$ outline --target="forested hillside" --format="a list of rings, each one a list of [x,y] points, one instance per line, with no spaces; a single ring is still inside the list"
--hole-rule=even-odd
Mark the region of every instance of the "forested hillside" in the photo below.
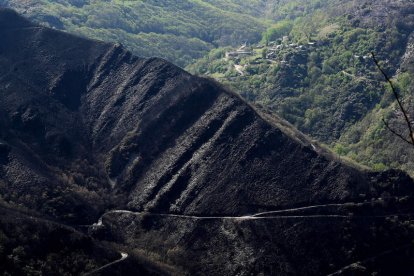
[[[222,48],[212,50],[209,55],[187,68],[190,72],[210,76],[226,83],[248,100],[277,113],[314,138],[331,146],[339,155],[347,157],[379,170],[389,167],[398,167],[414,173],[414,165],[408,156],[412,154],[412,150],[387,130],[382,119],[391,120],[392,126],[404,132],[401,115],[397,109],[391,92],[375,65],[371,57],[371,52],[376,53],[381,65],[393,80],[404,100],[406,107],[410,109],[413,87],[413,46],[412,33],[414,29],[413,4],[396,1],[361,1],[359,2],[338,4],[333,10],[325,6],[325,12],[313,11],[304,16],[294,20],[287,18],[276,23],[264,33],[262,41],[244,49],[245,54],[238,54],[237,48]]]
[[[142,56],[155,56],[164,58],[180,66],[185,66],[204,56],[212,49],[222,46],[234,46],[244,42],[257,43],[261,38],[261,33],[278,21],[286,18],[293,19],[302,17],[312,12],[332,6],[338,0],[292,0],[253,0],[249,1],[235,0],[107,0],[100,1],[90,0],[62,0],[58,1],[48,0],[0,0],[0,6],[12,8],[23,14],[27,17],[45,25],[89,37],[112,42],[120,42],[136,54]]]
[[[173,62],[178,65],[183,66],[205,55],[209,50],[218,46],[229,45],[235,45],[245,41],[260,41],[261,33],[270,23],[261,16],[265,1],[260,0],[250,1],[229,0],[225,1],[175,0],[123,1],[118,0],[108,1],[72,0],[53,1],[49,0],[0,0],[0,6],[5,6],[13,8],[23,13],[28,17],[46,25],[89,37],[112,42],[120,42],[139,56],[158,56]]]

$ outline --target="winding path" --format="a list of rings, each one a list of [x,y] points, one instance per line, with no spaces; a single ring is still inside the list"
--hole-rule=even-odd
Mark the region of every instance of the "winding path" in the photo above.
[[[206,220],[217,220],[221,219],[226,220],[264,220],[269,219],[292,218],[383,218],[397,216],[414,216],[414,214],[408,213],[389,214],[383,215],[369,215],[365,216],[345,215],[337,215],[333,214],[329,215],[317,215],[319,214],[311,215],[286,215],[264,216],[259,215],[270,214],[273,212],[261,213],[252,215],[242,216],[199,216],[187,215],[165,214],[157,213],[137,212],[133,212],[126,210],[114,210],[108,212],[103,215],[119,213],[126,214],[139,215],[143,215],[157,217],[181,218],[185,219]],[[101,217],[98,222],[92,225],[94,227],[99,226],[103,226],[102,219]],[[285,211],[274,211],[282,213]]]
[[[293,208],[258,213],[242,216],[201,216],[189,215],[167,214],[143,212],[135,212],[127,210],[112,210],[105,213],[99,218],[98,222],[92,225],[92,227],[96,227],[103,226],[103,216],[110,214],[124,214],[141,215],[157,217],[180,218],[185,219],[208,220],[236,220],[240,221],[245,220],[260,220],[269,219],[292,218],[303,218],[307,219],[322,218],[383,218],[395,216],[414,216],[414,213],[407,213],[379,215],[370,215],[358,216],[350,214],[351,215],[340,215],[336,214],[326,215],[315,214],[305,215],[294,215],[284,214],[291,212],[309,210],[317,208],[336,207],[341,207],[345,206],[350,207],[355,206],[358,204],[371,204],[371,202],[365,203],[348,202],[346,203],[315,205]],[[125,260],[129,254],[120,252],[122,258],[113,262],[112,262],[84,275],[90,275],[100,271],[110,266]],[[398,250],[412,246],[411,244],[386,251],[374,256],[361,261],[363,263],[391,253]],[[328,276],[339,275],[354,265],[354,263],[343,267],[337,271],[330,274]]]
[[[358,203],[352,203],[332,204],[314,205],[302,207],[287,209],[272,211],[263,212],[252,215],[252,217],[259,217],[265,215],[274,214],[278,214],[288,212],[300,211],[309,210],[317,208],[334,207],[350,206]]]
[[[105,265],[92,271],[82,275],[86,276],[91,275],[92,275],[105,269],[109,267],[110,266],[114,265],[123,261],[128,258],[128,254],[123,252],[120,252],[121,256],[121,258]]]
[[[157,217],[164,217],[177,218],[201,220],[216,220],[220,219],[227,220],[261,220],[268,219],[291,218],[382,218],[394,216],[413,216],[414,214],[410,213],[387,214],[383,215],[370,215],[360,216],[349,214],[351,215],[330,214],[324,215],[320,214],[298,215],[294,215],[284,214],[298,211],[311,210],[311,209],[331,207],[349,207],[356,206],[356,204],[371,204],[371,202],[363,203],[348,202],[348,203],[314,205],[294,208],[263,212],[242,216],[204,216],[190,215],[168,214],[159,213],[139,212],[135,212],[127,210],[112,210],[105,213],[99,218],[98,222],[93,224],[92,227],[96,227],[103,226],[103,216],[110,214],[122,214],[143,215]]]
[[[235,70],[242,76],[244,76],[244,72],[242,71],[243,67],[244,66],[238,65],[234,65]]]

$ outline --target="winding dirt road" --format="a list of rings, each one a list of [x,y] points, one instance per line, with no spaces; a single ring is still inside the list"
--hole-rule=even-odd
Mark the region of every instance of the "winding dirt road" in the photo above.
[[[121,258],[117,260],[107,264],[103,266],[85,274],[82,274],[85,276],[92,275],[101,271],[111,266],[123,261],[128,258],[128,254],[123,252],[120,252],[121,256]]]
[[[327,218],[383,218],[395,216],[414,216],[414,213],[400,214],[372,215],[368,216],[344,215],[335,214],[325,215],[318,214],[302,215],[291,215],[290,212],[309,210],[318,208],[337,207],[350,207],[355,206],[358,204],[371,204],[371,202],[363,203],[347,202],[349,203],[331,204],[315,205],[293,208],[263,212],[242,216],[199,216],[189,215],[167,214],[143,212],[135,212],[127,210],[112,210],[105,213],[100,217],[97,223],[90,226],[97,227],[103,226],[103,216],[110,214],[124,214],[141,215],[157,217],[164,217],[185,219],[206,220],[235,220],[239,221],[246,220],[255,220],[278,219],[283,218],[304,219]],[[128,254],[120,252],[121,258],[84,275],[91,275],[124,260],[128,257]],[[389,250],[367,259],[362,262],[368,261],[393,252],[395,251],[409,246],[401,247]],[[354,264],[350,264],[329,275],[338,275],[350,268]]]
[[[330,214],[324,215],[320,214],[298,215],[287,214],[297,211],[301,211],[310,210],[318,208],[337,207],[349,207],[356,206],[356,204],[371,204],[371,202],[363,203],[347,202],[349,203],[327,204],[315,205],[293,208],[271,211],[263,212],[242,216],[204,216],[190,215],[168,214],[159,213],[139,212],[135,212],[127,210],[112,210],[105,213],[99,218],[98,222],[91,226],[96,227],[103,226],[103,216],[110,214],[124,214],[141,215],[159,217],[165,217],[189,219],[202,220],[216,220],[220,219],[227,220],[262,220],[267,219],[290,218],[382,218],[396,216],[410,216],[414,214],[403,214],[405,213],[393,214],[364,216],[335,214]]]

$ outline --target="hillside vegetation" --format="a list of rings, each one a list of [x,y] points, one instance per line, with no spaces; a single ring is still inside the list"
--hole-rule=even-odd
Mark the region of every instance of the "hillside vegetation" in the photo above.
[[[252,0],[248,1],[236,0],[106,0],[99,1],[92,0],[0,0],[0,6],[12,8],[33,20],[48,26],[89,37],[111,42],[119,42],[138,55],[146,57],[155,56],[164,58],[180,66],[185,66],[204,56],[212,49],[224,46],[235,46],[244,42],[257,43],[261,38],[261,33],[280,20],[300,18],[310,13],[333,6],[340,1],[336,0],[297,0],[293,1],[287,0],[276,1],[272,0]]]
[[[224,1],[176,0],[122,1],[118,0],[108,1],[72,0],[53,1],[47,0],[30,0],[26,1],[0,0],[0,6],[6,6],[14,8],[35,20],[46,25],[89,37],[112,42],[120,42],[139,56],[156,56],[164,58],[178,65],[183,66],[205,55],[209,50],[218,46],[233,45],[246,41],[258,41],[262,31],[268,27],[270,23],[258,16],[263,9],[264,0],[248,1],[228,0]]]
[[[187,68],[190,72],[213,77],[230,86],[248,100],[258,105],[276,112],[304,132],[329,145],[340,155],[348,157],[376,169],[380,170],[390,167],[402,168],[410,173],[414,173],[414,165],[408,157],[413,150],[397,139],[386,129],[382,119],[391,120],[393,126],[403,131],[403,126],[400,122],[401,116],[397,110],[391,93],[372,60],[370,53],[375,52],[381,61],[381,65],[394,80],[409,109],[413,85],[412,54],[412,35],[414,20],[410,13],[414,5],[392,1],[386,3],[366,1],[358,7],[349,4],[340,4],[334,11],[325,6],[327,12],[313,11],[307,15],[293,19],[285,18],[272,26],[264,33],[260,43],[253,43],[244,50],[251,53],[239,55],[236,49],[231,47],[214,49],[205,57]],[[388,10],[388,17],[377,17],[383,10]],[[395,16],[404,14],[404,17]]]

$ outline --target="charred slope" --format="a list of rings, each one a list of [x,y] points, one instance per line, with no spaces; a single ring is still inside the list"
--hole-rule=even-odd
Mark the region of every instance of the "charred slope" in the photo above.
[[[349,201],[361,194],[371,195],[374,183],[367,174],[343,165],[318,154],[309,144],[299,143],[261,117],[238,97],[210,81],[194,77],[161,59],[143,59],[133,56],[119,46],[79,38],[60,32],[32,25],[11,11],[2,11],[0,25],[3,42],[0,47],[2,100],[0,106],[2,117],[2,136],[4,147],[9,147],[8,160],[1,166],[5,189],[27,193],[42,186],[62,186],[69,194],[67,200],[80,201],[92,208],[98,208],[86,198],[98,195],[101,190],[112,191],[120,197],[114,205],[127,204],[130,209],[195,214],[239,214],[277,208],[333,201]],[[402,180],[398,185],[411,181],[402,174],[393,173]]]
[[[264,118],[237,96],[211,81],[195,77],[160,59],[146,59],[135,57],[119,46],[88,40],[34,25],[9,10],[0,10],[0,116],[0,193],[6,201],[24,205],[65,223],[82,224],[94,222],[107,209],[125,209],[152,213],[203,216],[237,216],[281,209],[333,203],[358,202],[390,198],[397,202],[403,198],[405,203],[387,211],[379,210],[386,215],[412,211],[411,198],[414,192],[412,179],[400,172],[368,173],[340,163],[327,155],[318,154],[320,150],[305,139],[294,139],[287,129],[283,130]],[[240,233],[230,233],[237,244],[249,241],[252,254],[259,251],[262,240],[270,237],[258,235],[257,228],[251,236]],[[196,239],[211,240],[210,228],[197,227],[190,222],[186,228],[190,236],[183,236],[190,243]],[[132,247],[141,244],[142,240],[123,240],[121,227],[118,233],[103,232],[105,237]],[[215,273],[207,264],[218,264],[210,255],[225,249],[223,244],[217,248],[202,248],[210,257],[206,259],[205,273]],[[236,258],[233,265],[221,272],[232,273],[251,270],[251,266],[244,267]],[[324,267],[323,258],[314,252],[310,257],[314,272]],[[327,254],[335,252],[342,243],[325,243]],[[150,225],[144,224],[142,229],[149,236],[158,234]],[[291,259],[301,255],[281,255],[286,265],[293,266]],[[297,250],[307,250],[302,241],[293,237]],[[168,223],[159,222],[157,230],[169,232]],[[191,255],[192,249],[184,245],[184,252],[183,259]],[[277,242],[263,252],[273,257],[271,249]],[[314,225],[305,223],[306,228],[316,232]],[[410,239],[412,233],[408,231],[403,241]],[[141,232],[136,224],[137,229],[130,229],[131,233]],[[341,262],[333,262],[333,268],[338,268]],[[374,208],[368,208],[369,213],[379,212]],[[292,271],[280,269],[279,274]],[[281,226],[274,224],[276,233]],[[187,263],[177,265],[193,267]],[[197,228],[205,234],[197,234]],[[169,246],[173,249],[174,239]],[[226,231],[217,226],[218,231]]]

